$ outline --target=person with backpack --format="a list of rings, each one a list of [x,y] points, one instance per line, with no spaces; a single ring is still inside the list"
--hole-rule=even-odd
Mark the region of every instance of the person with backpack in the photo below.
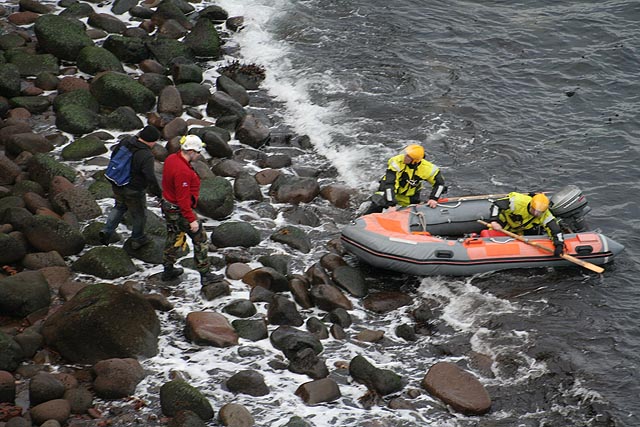
[[[198,203],[200,188],[200,179],[190,163],[199,157],[205,145],[197,135],[188,135],[181,138],[179,151],[168,156],[165,160],[162,179],[162,211],[166,221],[167,235],[163,257],[163,272],[161,276],[162,281],[169,281],[177,278],[184,272],[183,268],[174,267],[180,248],[186,246],[186,235],[191,238],[194,248],[194,259],[196,268],[200,274],[200,282],[204,285],[222,280],[225,276],[211,273],[208,255],[209,248],[207,235],[194,210]]]
[[[115,205],[110,211],[105,225],[99,233],[100,242],[104,245],[108,245],[115,230],[122,221],[125,214],[129,211],[132,223],[131,245],[132,249],[136,250],[151,242],[150,238],[144,234],[146,219],[146,189],[148,188],[151,194],[161,196],[161,190],[154,172],[154,157],[151,150],[160,137],[160,132],[155,126],[147,125],[136,136],[130,135],[124,137],[117,145],[112,153],[110,162],[104,176],[111,181],[115,201]]]

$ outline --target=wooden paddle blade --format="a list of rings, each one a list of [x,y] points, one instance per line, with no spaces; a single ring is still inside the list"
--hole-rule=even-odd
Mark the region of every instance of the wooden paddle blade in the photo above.
[[[597,273],[602,273],[604,272],[604,268],[588,262],[579,259],[567,254],[562,254],[561,257],[562,258],[588,269]]]

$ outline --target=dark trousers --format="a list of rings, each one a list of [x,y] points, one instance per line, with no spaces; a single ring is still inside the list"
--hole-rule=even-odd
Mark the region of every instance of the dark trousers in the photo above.
[[[132,234],[131,238],[134,240],[139,240],[143,238],[146,221],[146,191],[136,191],[121,187],[113,186],[115,205],[110,211],[103,231],[109,235],[111,235],[122,221],[126,213],[129,212],[132,224]]]
[[[206,274],[209,270],[209,263],[208,254],[209,248],[207,235],[201,223],[197,232],[193,233],[190,229],[188,220],[182,215],[178,207],[163,200],[162,207],[163,214],[165,218],[167,230],[167,235],[163,257],[163,265],[173,265],[176,261],[178,253],[186,240],[185,236],[189,236],[194,246],[194,259],[196,268],[200,274]]]

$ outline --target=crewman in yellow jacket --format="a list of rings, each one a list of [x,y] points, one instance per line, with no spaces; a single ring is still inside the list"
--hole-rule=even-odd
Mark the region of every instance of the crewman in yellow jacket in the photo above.
[[[433,187],[426,203],[430,208],[436,208],[438,199],[446,189],[444,179],[440,170],[437,166],[424,159],[424,149],[421,145],[413,144],[406,147],[403,152],[389,159],[387,171],[380,181],[379,189],[371,199],[371,205],[366,213],[381,212],[384,208],[395,205],[406,206],[420,202],[420,191],[423,187],[422,181],[426,181]]]
[[[539,227],[543,228],[553,241],[555,246],[554,255],[559,256],[564,253],[564,237],[559,225],[549,209],[549,200],[545,194],[541,193],[530,195],[514,192],[510,192],[507,197],[496,200],[492,205],[491,210],[490,224],[492,229],[498,231],[503,229],[520,235],[525,234],[525,231]]]

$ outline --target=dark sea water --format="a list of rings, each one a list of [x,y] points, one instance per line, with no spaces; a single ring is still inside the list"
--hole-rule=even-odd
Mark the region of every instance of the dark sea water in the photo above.
[[[570,183],[582,188],[590,203],[589,225],[625,245],[625,252],[599,276],[575,268],[494,273],[462,280],[443,277],[413,278],[375,273],[372,284],[382,287],[414,282],[416,299],[435,303],[439,320],[437,333],[423,342],[368,349],[368,355],[381,365],[386,361],[411,378],[414,388],[432,363],[447,359],[467,366],[471,361],[446,355],[478,352],[492,357],[491,375],[478,375],[493,397],[492,413],[478,418],[455,415],[434,400],[410,415],[373,413],[370,418],[391,420],[388,425],[487,426],[640,426],[640,293],[638,282],[640,251],[640,31],[640,3],[636,1],[469,1],[383,0],[225,1],[217,3],[248,20],[246,29],[235,38],[245,59],[267,67],[266,87],[281,107],[281,114],[292,128],[311,137],[317,154],[296,161],[338,170],[339,181],[354,188],[356,203],[370,194],[385,166],[386,159],[410,143],[424,144],[428,158],[441,167],[451,196],[513,191],[556,190]],[[360,425],[369,416],[344,413],[333,419],[336,425]],[[392,327],[404,314],[368,319],[371,327]]]

